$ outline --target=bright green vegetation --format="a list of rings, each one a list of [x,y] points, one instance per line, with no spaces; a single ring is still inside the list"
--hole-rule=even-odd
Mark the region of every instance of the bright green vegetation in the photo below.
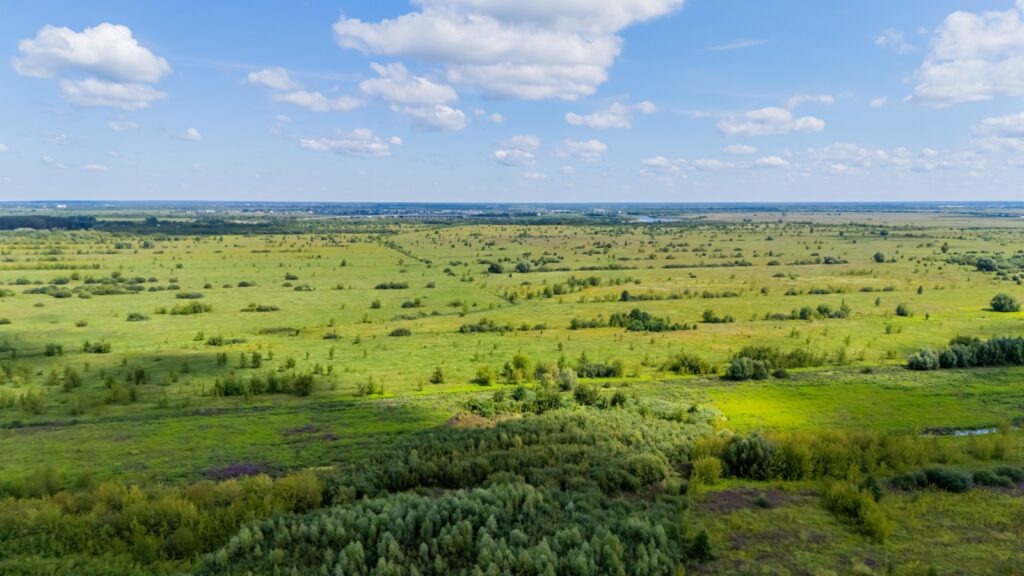
[[[615,574],[746,573],[839,574],[1020,573],[1024,516],[1024,365],[1021,219],[949,212],[718,213],[657,224],[517,222],[498,224],[283,219],[244,235],[245,217],[224,231],[180,218],[167,230],[0,231],[0,574],[154,574]]]

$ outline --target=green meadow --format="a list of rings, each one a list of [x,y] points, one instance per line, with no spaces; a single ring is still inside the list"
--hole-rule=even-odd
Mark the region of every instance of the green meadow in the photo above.
[[[164,231],[194,216],[165,212],[147,229],[141,212],[125,230],[0,230],[0,533],[0,573],[547,574],[1021,574],[1024,569],[1024,358],[1012,351],[984,363],[984,341],[1024,337],[1024,311],[992,309],[997,293],[1024,300],[1024,221],[1015,216],[946,211],[685,212],[663,222],[529,221],[285,219],[269,232],[254,218],[247,233]],[[411,528],[386,523],[424,511],[437,525],[466,523],[469,550],[424,550]],[[958,336],[972,355],[970,365],[938,365],[939,354]],[[531,520],[495,513],[474,519],[482,505],[514,510],[534,498]],[[934,351],[936,365],[919,368],[907,359],[923,349]],[[616,563],[596,543],[613,537]],[[579,507],[580,521],[563,514],[568,501]],[[586,513],[609,519],[596,533]],[[362,533],[366,517],[387,529]]]

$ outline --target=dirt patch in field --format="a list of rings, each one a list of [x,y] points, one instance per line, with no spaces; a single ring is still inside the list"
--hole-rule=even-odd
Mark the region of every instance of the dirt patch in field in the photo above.
[[[762,490],[751,488],[740,488],[740,489],[716,491],[707,493],[697,506],[698,511],[716,515],[726,515],[739,510],[753,508],[777,508],[805,500],[809,496],[801,494],[796,494],[770,488]]]

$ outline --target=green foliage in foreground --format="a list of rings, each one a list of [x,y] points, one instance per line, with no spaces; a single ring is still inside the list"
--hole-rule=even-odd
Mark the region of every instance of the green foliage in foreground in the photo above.
[[[264,521],[242,529],[222,550],[207,558],[195,573],[199,575],[243,575],[253,573],[314,574],[419,574],[424,575],[539,574],[671,575],[687,557],[689,544],[678,521],[678,509],[670,499],[632,502],[621,499],[607,500],[594,493],[569,493],[513,482],[434,498],[409,494],[373,499],[304,516],[291,516]]]

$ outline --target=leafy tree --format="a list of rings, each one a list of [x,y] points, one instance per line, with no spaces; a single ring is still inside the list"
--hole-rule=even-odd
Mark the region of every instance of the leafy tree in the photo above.
[[[1000,312],[1020,312],[1020,304],[1017,299],[1010,295],[1005,293],[1001,293],[992,298],[990,304],[993,311]]]

